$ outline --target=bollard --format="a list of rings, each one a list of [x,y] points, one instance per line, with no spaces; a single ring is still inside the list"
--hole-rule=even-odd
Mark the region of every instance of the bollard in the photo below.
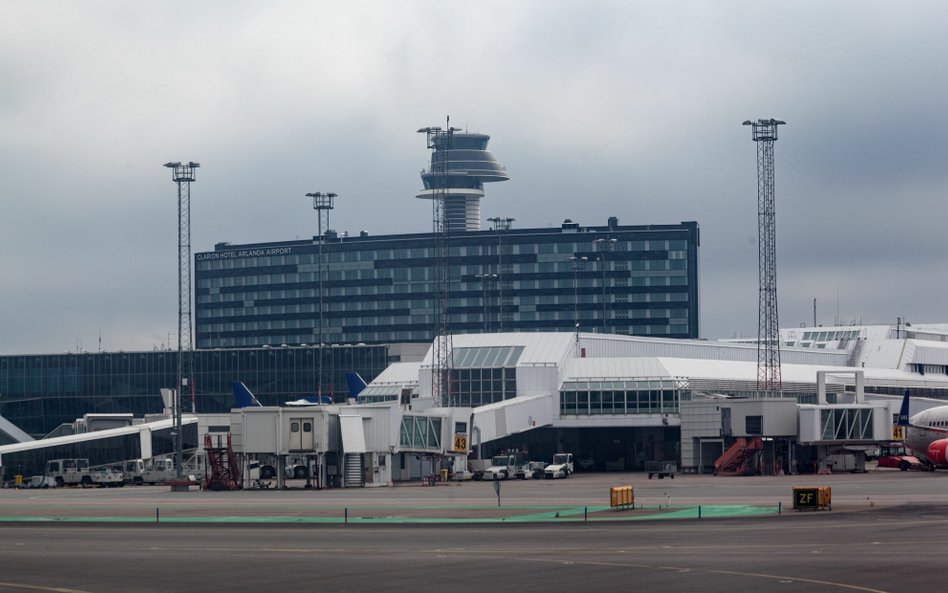
[[[778,515],[781,515],[782,513],[782,501],[778,501]]]
[[[347,506],[344,510],[344,524],[348,525],[348,509]]]
[[[158,507],[156,507],[156,523],[159,523],[160,521],[160,511]]]
[[[701,519],[702,517],[702,508],[699,504],[698,509],[698,519]]]
[[[584,522],[588,522],[588,507],[584,507]]]

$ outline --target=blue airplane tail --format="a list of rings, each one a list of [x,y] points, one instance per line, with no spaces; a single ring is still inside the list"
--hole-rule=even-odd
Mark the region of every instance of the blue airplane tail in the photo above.
[[[232,382],[232,387],[237,408],[253,407],[262,405],[245,385],[241,381]]]
[[[350,398],[357,398],[358,396],[366,386],[366,383],[357,372],[346,372],[346,377]]]
[[[909,426],[909,403],[910,397],[908,389],[905,389],[904,395],[899,414],[898,419],[897,425],[902,426]]]

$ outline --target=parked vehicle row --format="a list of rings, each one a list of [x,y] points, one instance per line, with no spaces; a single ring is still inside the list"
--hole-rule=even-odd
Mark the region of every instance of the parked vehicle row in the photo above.
[[[471,472],[474,479],[490,480],[523,479],[533,478],[538,479],[544,478],[551,479],[568,478],[574,471],[573,453],[558,453],[554,455],[551,463],[536,461],[527,461],[525,453],[518,451],[506,451],[494,456],[489,460],[472,460],[471,465]]]
[[[146,484],[161,484],[175,477],[175,472],[172,460],[168,459],[134,460],[103,466],[90,467],[88,458],[70,458],[64,459],[47,460],[43,475],[32,477],[24,486],[32,488],[50,488],[71,486],[92,487],[121,487],[127,484],[139,485]]]

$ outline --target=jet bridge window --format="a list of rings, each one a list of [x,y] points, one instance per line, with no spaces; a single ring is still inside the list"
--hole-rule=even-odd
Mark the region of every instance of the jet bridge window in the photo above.
[[[424,416],[406,415],[402,418],[400,430],[400,446],[404,449],[416,449],[441,450],[441,418]]]
[[[872,408],[833,408],[821,410],[821,440],[833,440],[837,441],[852,440],[873,440]]]
[[[745,432],[749,435],[758,435],[763,434],[763,416],[757,415],[753,416],[745,416]]]

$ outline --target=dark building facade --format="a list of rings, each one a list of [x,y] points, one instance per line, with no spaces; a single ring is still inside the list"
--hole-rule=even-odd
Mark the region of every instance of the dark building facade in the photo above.
[[[698,338],[698,263],[699,227],[695,221],[671,225],[622,226],[614,216],[603,226],[583,226],[568,220],[556,228],[512,229],[500,224],[493,230],[450,233],[448,237],[450,280],[448,326],[450,333],[515,331],[588,331],[661,337]],[[340,236],[328,230],[322,245],[323,254],[320,266],[318,237],[312,240],[241,245],[219,243],[214,251],[195,254],[196,345],[206,348],[318,343],[320,338],[332,344],[430,342],[433,338],[436,252],[433,233],[377,236]],[[323,333],[318,330],[319,285],[324,305]],[[322,283],[316,274],[322,268]]]
[[[163,412],[160,388],[173,388],[176,382],[177,351],[153,351],[149,352],[107,352],[68,354],[0,356],[0,415],[34,437],[44,436],[60,425],[90,413],[132,413],[137,416]],[[191,401],[197,413],[224,413],[233,407],[232,381],[243,381],[264,405],[275,405],[315,394],[319,349],[314,347],[262,347],[245,349],[200,350],[193,352],[194,394],[183,393],[183,410],[191,411]],[[391,363],[386,346],[358,346],[323,347],[323,368],[330,381],[329,394],[340,401],[346,397],[345,372],[357,371],[368,383]]]

